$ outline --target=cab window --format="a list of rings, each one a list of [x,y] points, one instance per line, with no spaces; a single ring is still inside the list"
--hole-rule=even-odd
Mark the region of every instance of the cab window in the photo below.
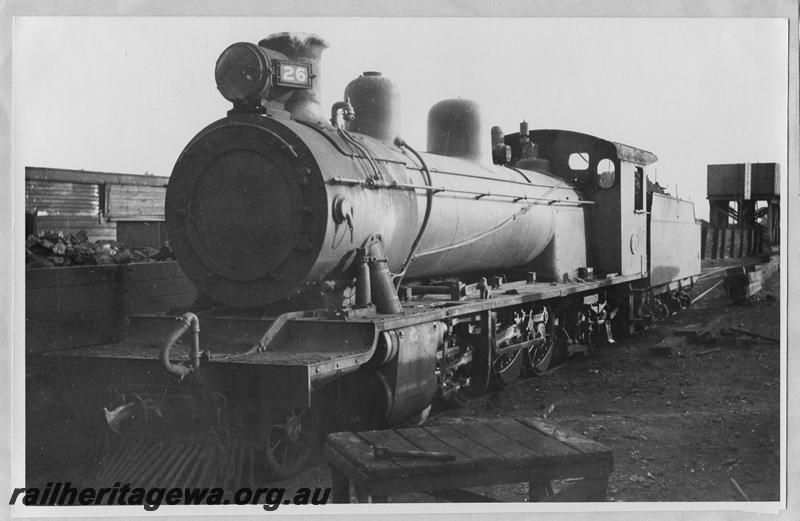
[[[645,181],[644,172],[642,167],[637,166],[635,169],[634,185],[634,210],[644,211],[644,185]]]
[[[587,170],[590,163],[589,154],[585,152],[577,152],[570,154],[568,161],[569,166],[571,170],[578,171]]]

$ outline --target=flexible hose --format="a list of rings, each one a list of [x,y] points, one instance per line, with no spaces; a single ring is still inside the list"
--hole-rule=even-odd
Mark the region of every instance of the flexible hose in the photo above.
[[[395,289],[398,290],[407,269],[414,257],[425,232],[431,215],[434,192],[431,190],[427,190],[427,203],[422,225],[413,243],[410,251],[402,266],[401,272],[395,276]],[[395,139],[395,144],[399,147],[408,149],[417,159],[421,165],[422,171],[425,176],[425,181],[428,186],[433,186],[431,174],[425,162],[419,153],[404,141],[400,136]]]
[[[199,335],[199,319],[194,313],[186,313],[178,319],[181,323],[170,335],[165,343],[160,349],[159,360],[163,368],[169,373],[178,376],[181,380],[196,369],[200,364]],[[170,361],[170,353],[175,344],[191,326],[193,334],[192,347],[190,353],[191,363],[191,367],[187,367],[183,365],[174,363]]]

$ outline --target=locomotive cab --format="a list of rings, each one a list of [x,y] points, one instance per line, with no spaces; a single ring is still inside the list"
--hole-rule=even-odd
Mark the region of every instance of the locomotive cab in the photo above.
[[[553,241],[535,266],[552,279],[561,280],[574,277],[579,267],[591,265],[596,275],[646,276],[648,272],[647,245],[647,214],[645,206],[646,169],[658,158],[650,152],[577,132],[547,129],[530,131],[527,135],[511,134],[506,136],[505,143],[511,147],[514,164],[521,165],[545,161],[551,174],[571,183],[585,199],[595,203],[579,209],[560,209],[556,214],[556,231]]]

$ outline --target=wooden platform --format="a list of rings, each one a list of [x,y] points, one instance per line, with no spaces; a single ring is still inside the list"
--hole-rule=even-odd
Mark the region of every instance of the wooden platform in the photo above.
[[[609,475],[613,469],[613,455],[608,447],[578,435],[540,417],[490,420],[472,420],[452,424],[354,433],[342,432],[329,435],[325,445],[324,454],[332,472],[333,502],[350,503],[350,484],[353,484],[358,502],[386,502],[391,495],[413,492],[425,492],[440,499],[460,501],[493,501],[488,498],[460,489],[470,487],[529,482],[529,501],[604,501]],[[381,460],[374,457],[375,448],[441,452],[455,456],[452,461],[396,457]],[[569,484],[554,493],[551,486],[554,480],[569,480]]]

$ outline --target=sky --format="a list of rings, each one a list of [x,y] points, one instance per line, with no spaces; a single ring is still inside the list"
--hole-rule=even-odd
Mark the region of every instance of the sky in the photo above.
[[[523,118],[533,128],[556,128],[580,131],[648,150],[660,157],[650,174],[673,193],[696,202],[696,217],[707,218],[706,165],[715,163],[778,162],[785,174],[787,148],[787,22],[777,19],[536,18],[337,18],[26,17],[14,19],[13,108],[14,172],[22,177],[26,165],[168,176],[182,148],[202,127],[224,116],[230,105],[215,89],[214,68],[217,57],[231,42],[256,41],[278,31],[314,32],[330,43],[322,58],[322,99],[325,110],[341,98],[346,84],[365,70],[379,70],[399,87],[403,106],[402,135],[414,148],[425,149],[427,110],[439,100],[461,96],[480,103],[487,126],[499,125],[507,132],[515,132]]]

